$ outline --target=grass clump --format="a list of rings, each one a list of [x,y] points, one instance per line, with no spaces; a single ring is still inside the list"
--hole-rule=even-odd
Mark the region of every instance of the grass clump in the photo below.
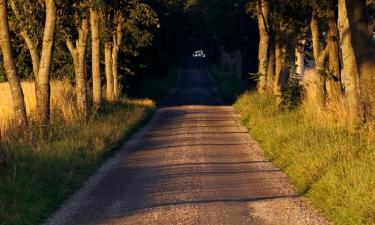
[[[211,65],[210,64],[209,69],[218,87],[218,91],[220,96],[224,103],[229,104],[233,104],[239,95],[245,91],[246,87],[246,82],[241,81],[237,76],[235,76],[231,70],[217,65]]]
[[[38,127],[32,125],[28,130],[20,131],[9,130],[0,143],[3,164],[0,168],[0,224],[8,225],[37,224],[47,217],[58,204],[80,186],[101,164],[107,156],[113,152],[114,148],[134,131],[148,116],[154,107],[154,103],[150,101],[137,101],[124,99],[118,103],[105,105],[100,113],[86,123],[72,122],[54,122],[48,129],[47,137],[41,137]]]
[[[328,120],[322,124],[322,117],[314,117],[311,113],[317,110],[307,109],[308,105],[291,111],[286,110],[280,111],[273,97],[249,92],[241,96],[235,104],[236,110],[240,113],[242,121],[249,129],[252,136],[259,141],[266,156],[270,159],[285,172],[301,193],[305,196],[332,221],[336,224],[345,225],[375,224],[375,143],[368,142],[366,131],[353,134],[349,134],[344,124],[340,123],[333,123]]]

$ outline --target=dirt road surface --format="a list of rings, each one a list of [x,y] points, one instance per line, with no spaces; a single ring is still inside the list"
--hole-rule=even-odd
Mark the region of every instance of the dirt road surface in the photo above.
[[[281,225],[320,225],[327,224],[296,192],[287,180],[284,174],[263,156],[258,144],[249,136],[247,130],[241,125],[237,115],[231,106],[222,106],[212,78],[204,67],[192,67],[180,71],[178,84],[168,97],[157,110],[152,120],[126,143],[116,155],[109,159],[99,171],[55,213],[44,223],[50,225],[65,224],[80,225],[102,224],[167,225],[190,225],[194,224],[211,225],[239,225],[243,224],[266,225],[270,224]]]

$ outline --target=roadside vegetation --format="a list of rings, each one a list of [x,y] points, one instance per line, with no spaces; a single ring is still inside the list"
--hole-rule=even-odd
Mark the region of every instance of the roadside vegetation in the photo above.
[[[234,76],[233,72],[228,68],[223,67],[216,64],[211,64],[209,67],[210,72],[217,84],[219,94],[223,102],[227,104],[233,104],[240,95],[246,90],[247,86],[245,82],[241,81],[238,77]]]
[[[155,104],[149,100],[130,100],[122,99],[116,103],[104,105],[99,113],[94,117],[89,119],[86,123],[68,122],[57,121],[50,124],[47,133],[32,123],[27,129],[19,130],[10,130],[0,144],[2,154],[0,160],[1,164],[0,177],[0,224],[8,225],[29,224],[37,224],[50,214],[62,201],[81,185],[119,145],[123,141],[149,116]]]
[[[246,92],[239,97],[234,105],[235,109],[239,112],[243,124],[249,129],[249,133],[260,143],[266,157],[271,160],[286,173],[290,180],[297,188],[302,196],[306,196],[313,205],[318,209],[330,220],[336,224],[345,225],[372,224],[375,220],[375,195],[373,174],[375,173],[375,143],[368,141],[368,133],[365,129],[354,134],[349,133],[344,123],[340,122],[340,112],[336,111],[330,115],[319,113],[308,104],[303,105],[298,108],[291,110],[279,107],[276,98],[271,95],[260,95],[255,92]],[[235,77],[234,72],[222,73],[214,73],[221,93],[229,93],[234,90],[239,91],[240,80],[233,79],[232,86],[221,84],[228,76]]]

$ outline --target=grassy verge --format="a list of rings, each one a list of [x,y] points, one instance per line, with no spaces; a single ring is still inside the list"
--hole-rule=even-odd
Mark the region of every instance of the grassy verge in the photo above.
[[[221,98],[226,104],[233,104],[237,98],[241,93],[243,93],[246,88],[246,82],[244,82],[240,80],[228,69],[221,67],[217,65],[211,65],[210,64],[209,69],[218,87],[218,91]]]
[[[8,141],[2,141],[0,146],[2,153],[6,155],[7,163],[0,168],[0,224],[8,225],[37,224],[44,218],[64,199],[80,186],[103,162],[106,157],[113,152],[114,148],[134,131],[150,114],[155,105],[150,101],[135,101],[123,100],[122,102],[104,107],[103,111],[95,118],[86,123],[53,124],[48,131],[48,139],[38,138],[36,127],[22,132],[16,132],[14,137],[7,137]]]
[[[368,143],[367,133],[348,134],[344,126],[328,122],[324,123],[313,114],[315,110],[303,108],[292,111],[280,111],[273,97],[269,96],[259,96],[258,94],[249,92],[242,95],[235,104],[236,110],[240,113],[242,121],[249,130],[251,135],[260,143],[265,154],[271,160],[287,174],[291,182],[297,187],[301,194],[307,197],[315,207],[319,209],[325,216],[335,224],[346,225],[375,224],[375,143]],[[218,84],[219,88],[225,86]]]

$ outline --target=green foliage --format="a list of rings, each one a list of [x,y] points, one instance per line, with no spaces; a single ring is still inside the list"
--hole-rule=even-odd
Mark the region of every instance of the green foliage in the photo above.
[[[132,98],[144,98],[151,99],[158,102],[159,101],[166,97],[171,89],[176,83],[177,76],[177,72],[178,72],[176,68],[172,68],[166,75],[152,76],[145,75],[144,77],[133,77],[133,79],[130,79],[129,82],[130,83],[128,91],[128,96]]]
[[[217,65],[210,65],[209,69],[217,85],[219,94],[224,103],[229,104],[233,104],[240,95],[245,91],[246,87],[246,82],[243,81],[238,78],[234,72],[228,69],[221,67]]]
[[[289,79],[287,82],[286,86],[283,88],[282,93],[280,107],[283,110],[292,110],[296,108],[302,103],[303,91],[303,87],[301,83],[301,79],[299,75],[297,74],[293,74]]]
[[[316,115],[308,115],[309,110],[279,111],[274,98],[264,95],[258,95],[254,93],[247,93],[240,97],[235,106],[240,115],[243,122],[247,127],[254,138],[259,142],[267,157],[287,174],[289,178],[302,194],[308,198],[310,202],[326,215],[336,225],[350,225],[373,224],[375,208],[375,194],[373,174],[375,173],[375,144],[367,142],[367,133],[348,134],[346,128],[330,123],[317,123]]]
[[[12,139],[0,142],[1,152],[0,161],[5,152],[8,159],[5,167],[0,168],[0,225],[38,224],[52,212],[60,203],[83,183],[103,162],[106,157],[147,118],[151,111],[153,106],[135,102],[123,101],[115,105],[106,105],[97,117],[84,124],[79,123],[65,124],[53,124],[48,128],[48,139],[39,137],[39,128],[31,126],[28,130],[20,132],[16,130]]]

